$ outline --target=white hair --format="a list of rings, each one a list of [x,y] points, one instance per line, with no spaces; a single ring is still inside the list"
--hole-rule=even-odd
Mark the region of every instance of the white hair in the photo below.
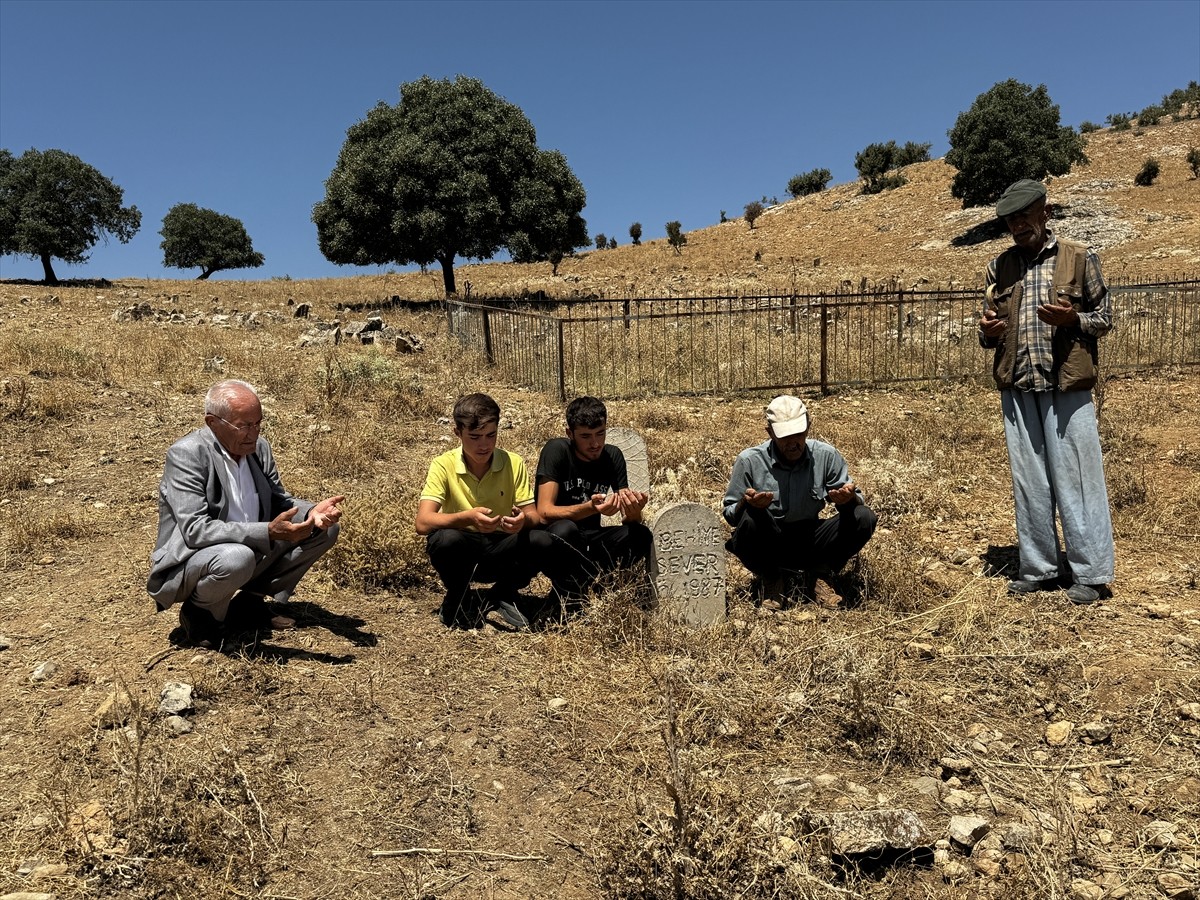
[[[231,400],[237,395],[247,391],[257,398],[258,394],[255,388],[247,382],[235,379],[230,379],[213,384],[206,394],[204,414],[224,417],[231,414],[230,405]]]

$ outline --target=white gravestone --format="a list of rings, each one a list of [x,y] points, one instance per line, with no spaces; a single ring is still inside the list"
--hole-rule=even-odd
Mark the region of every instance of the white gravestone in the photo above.
[[[691,502],[680,502],[668,506],[658,513],[651,526],[654,534],[652,561],[654,587],[660,608],[673,618],[694,628],[721,622],[726,616],[726,558],[724,529],[719,517],[707,507]]]
[[[631,490],[648,494],[650,490],[650,481],[647,446],[641,435],[635,429],[620,427],[607,428],[605,443],[617,448],[621,451],[626,463],[628,485]],[[620,524],[622,520],[621,516],[604,517],[603,524],[608,525]]]
[[[621,450],[626,463],[629,487],[636,492],[650,493],[650,479],[647,448],[644,440],[636,430],[622,427],[607,428],[605,442]]]

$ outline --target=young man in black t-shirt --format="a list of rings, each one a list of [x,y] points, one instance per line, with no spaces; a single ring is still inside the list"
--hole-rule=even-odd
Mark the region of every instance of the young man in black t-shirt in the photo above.
[[[569,403],[566,413],[566,437],[549,440],[540,454],[536,472],[536,510],[555,540],[555,559],[545,568],[562,600],[568,607],[580,605],[588,587],[600,573],[620,567],[628,567],[648,558],[653,536],[641,519],[649,495],[629,489],[625,460],[619,448],[606,445],[607,413],[604,403],[593,397],[580,397]],[[602,526],[602,517],[619,515],[624,519],[620,526]]]

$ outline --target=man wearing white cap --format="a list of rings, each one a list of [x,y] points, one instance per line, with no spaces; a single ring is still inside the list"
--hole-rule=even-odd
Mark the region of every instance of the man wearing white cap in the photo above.
[[[1066,597],[1075,604],[1090,604],[1099,599],[1114,576],[1114,542],[1092,391],[1097,379],[1097,340],[1113,328],[1112,304],[1096,253],[1081,244],[1056,237],[1049,227],[1050,211],[1043,184],[1026,178],[1011,185],[997,203],[996,212],[1012,235],[1014,245],[992,261],[986,272],[986,305],[979,323],[981,346],[994,349],[993,375],[1000,392],[1006,442],[1012,476],[1020,560],[1018,578],[1007,589],[1018,596],[1059,589],[1068,574],[1060,563],[1059,519],[1070,579]]]
[[[786,577],[803,573],[801,588],[806,598],[837,606],[841,599],[827,578],[840,570],[871,538],[878,519],[865,504],[861,493],[850,479],[844,457],[829,443],[808,439],[810,420],[804,402],[787,394],[773,399],[766,409],[768,441],[740,452],[736,460],[723,504],[723,516],[735,531],[726,546],[748,570],[759,576],[762,598],[782,606],[786,597]],[[836,505],[838,514],[822,520],[818,517],[828,502]]]

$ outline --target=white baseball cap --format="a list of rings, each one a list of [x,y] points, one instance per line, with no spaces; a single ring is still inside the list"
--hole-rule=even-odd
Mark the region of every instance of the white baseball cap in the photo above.
[[[766,419],[770,426],[774,437],[779,439],[807,431],[809,423],[807,410],[805,404],[798,397],[787,395],[782,395],[772,400],[765,410]]]

